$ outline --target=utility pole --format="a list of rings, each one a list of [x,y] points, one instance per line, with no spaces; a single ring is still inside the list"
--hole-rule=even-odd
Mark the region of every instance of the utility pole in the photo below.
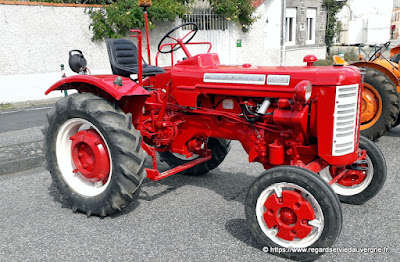
[[[280,64],[281,66],[285,66],[286,64],[286,0],[282,0],[282,21],[281,40],[281,59]]]

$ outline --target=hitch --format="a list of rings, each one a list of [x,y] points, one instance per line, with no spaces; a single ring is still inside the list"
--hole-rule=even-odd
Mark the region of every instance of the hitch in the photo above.
[[[158,171],[157,164],[157,159],[156,150],[142,141],[142,147],[152,158],[153,168],[145,168],[147,175],[148,178],[153,181],[158,181],[167,177],[183,171],[197,165],[207,161],[211,159],[212,154],[211,150],[206,150],[201,156],[200,154],[200,158],[194,159],[194,160],[184,164],[165,171],[161,173]]]

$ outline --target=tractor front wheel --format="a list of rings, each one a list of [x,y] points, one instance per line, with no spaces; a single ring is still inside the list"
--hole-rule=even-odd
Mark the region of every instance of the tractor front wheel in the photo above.
[[[340,203],[334,191],[323,179],[313,172],[299,167],[287,166],[280,166],[268,170],[255,180],[248,192],[245,207],[246,216],[250,230],[259,243],[264,246],[263,250],[278,256],[295,260],[304,261],[313,260],[319,257],[323,253],[313,252],[311,248],[327,248],[334,244],[341,231],[342,225],[342,212]]]
[[[361,170],[346,170],[342,167],[337,167],[331,166],[324,169],[320,172],[321,177],[328,182],[332,180],[335,176],[344,171],[347,173],[331,186],[338,196],[341,202],[355,205],[359,205],[364,203],[375,196],[382,188],[386,179],[387,173],[386,163],[383,155],[379,148],[371,141],[363,137],[360,137],[359,148],[362,150],[366,150],[366,158],[364,162],[357,165],[363,169]]]
[[[399,114],[400,104],[400,97],[398,96],[395,84],[391,81],[389,77],[375,69],[366,67],[366,73],[364,81],[364,85],[361,104],[361,134],[371,140],[374,140],[382,135],[391,128],[393,127]]]
[[[223,161],[230,150],[230,140],[213,138],[208,138],[207,148],[211,150],[212,155],[210,160],[202,163],[193,167],[180,172],[180,174],[187,175],[197,176],[205,174],[209,171],[214,169],[220,165]],[[195,156],[189,159],[187,159],[182,155],[172,153],[168,151],[166,152],[160,152],[160,156],[161,160],[166,162],[171,168],[182,165],[193,160],[199,156]]]
[[[50,172],[54,182],[66,203],[74,212],[78,211],[84,213],[88,216],[94,215],[102,217],[116,213],[137,198],[141,184],[145,176],[144,168],[145,154],[141,147],[141,134],[132,127],[131,118],[110,102],[106,100],[89,93],[77,93],[66,97],[58,101],[55,106],[48,114],[48,121],[44,129],[44,147],[46,154],[46,167]]]

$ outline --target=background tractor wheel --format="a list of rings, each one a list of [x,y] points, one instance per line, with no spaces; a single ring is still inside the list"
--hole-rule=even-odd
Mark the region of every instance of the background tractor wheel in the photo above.
[[[226,156],[229,152],[230,148],[230,140],[213,138],[209,138],[208,141],[207,148],[212,151],[212,156],[210,160],[202,163],[191,168],[184,170],[178,174],[197,176],[204,174],[211,170],[215,169],[217,167],[222,163]],[[187,159],[182,155],[172,153],[168,151],[166,152],[160,152],[161,161],[165,161],[172,169],[177,166],[182,165],[190,161],[192,161],[197,157],[194,157]]]
[[[400,104],[400,97],[398,96],[395,84],[391,81],[389,77],[375,69],[366,67],[366,73],[364,81],[364,86],[361,107],[361,134],[371,140],[373,140],[381,136],[394,125],[399,114]]]
[[[393,127],[395,127],[399,125],[400,123],[400,112],[395,123]]]
[[[313,248],[326,248],[332,246],[340,234],[342,226],[342,212],[339,200],[330,186],[318,175],[306,169],[290,166],[280,166],[268,170],[258,177],[250,187],[247,196],[245,206],[246,217],[250,230],[254,236],[263,247],[263,251],[267,251],[275,255],[295,260],[306,261],[317,259],[323,253],[307,252],[300,249]],[[293,248],[292,251],[284,252],[275,251],[270,248]],[[300,248],[299,252],[294,251],[295,248]]]
[[[141,184],[145,176],[144,168],[145,154],[141,147],[141,134],[133,128],[131,117],[106,100],[89,93],[77,93],[59,100],[54,107],[48,114],[48,122],[44,128],[44,147],[46,154],[46,167],[50,172],[54,182],[66,203],[74,212],[79,211],[88,215],[105,216],[113,214],[120,210],[137,198]]]
[[[387,169],[385,160],[383,155],[379,148],[371,141],[363,137],[360,137],[359,148],[367,151],[367,163],[360,165],[369,169],[365,171],[350,171],[337,181],[337,183],[332,184],[332,187],[338,196],[341,202],[355,205],[359,205],[364,203],[375,196],[382,188],[385,182],[387,174]],[[343,171],[342,168],[328,167],[320,171],[320,174],[323,179],[328,182],[332,180],[334,176]]]

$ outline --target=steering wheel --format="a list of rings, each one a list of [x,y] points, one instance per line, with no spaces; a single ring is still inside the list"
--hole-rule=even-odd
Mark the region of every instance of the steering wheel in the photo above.
[[[182,44],[186,44],[191,41],[196,34],[198,30],[198,25],[194,23],[190,22],[189,23],[185,23],[178,26],[174,28],[165,35],[160,42],[158,46],[158,50],[159,52],[164,54],[171,53],[179,49],[180,49]],[[172,33],[181,28],[187,26],[193,26],[193,29],[187,34],[182,38],[178,39],[171,36]],[[177,42],[178,44],[172,49],[167,51],[163,51],[162,52],[161,47],[166,38],[169,38]],[[189,36],[190,34],[191,35],[184,43],[183,40]]]
[[[378,48],[370,58],[369,61],[372,61],[376,59],[379,52],[380,53],[382,52],[382,50],[386,50],[390,45],[390,43],[392,42],[388,41]]]

